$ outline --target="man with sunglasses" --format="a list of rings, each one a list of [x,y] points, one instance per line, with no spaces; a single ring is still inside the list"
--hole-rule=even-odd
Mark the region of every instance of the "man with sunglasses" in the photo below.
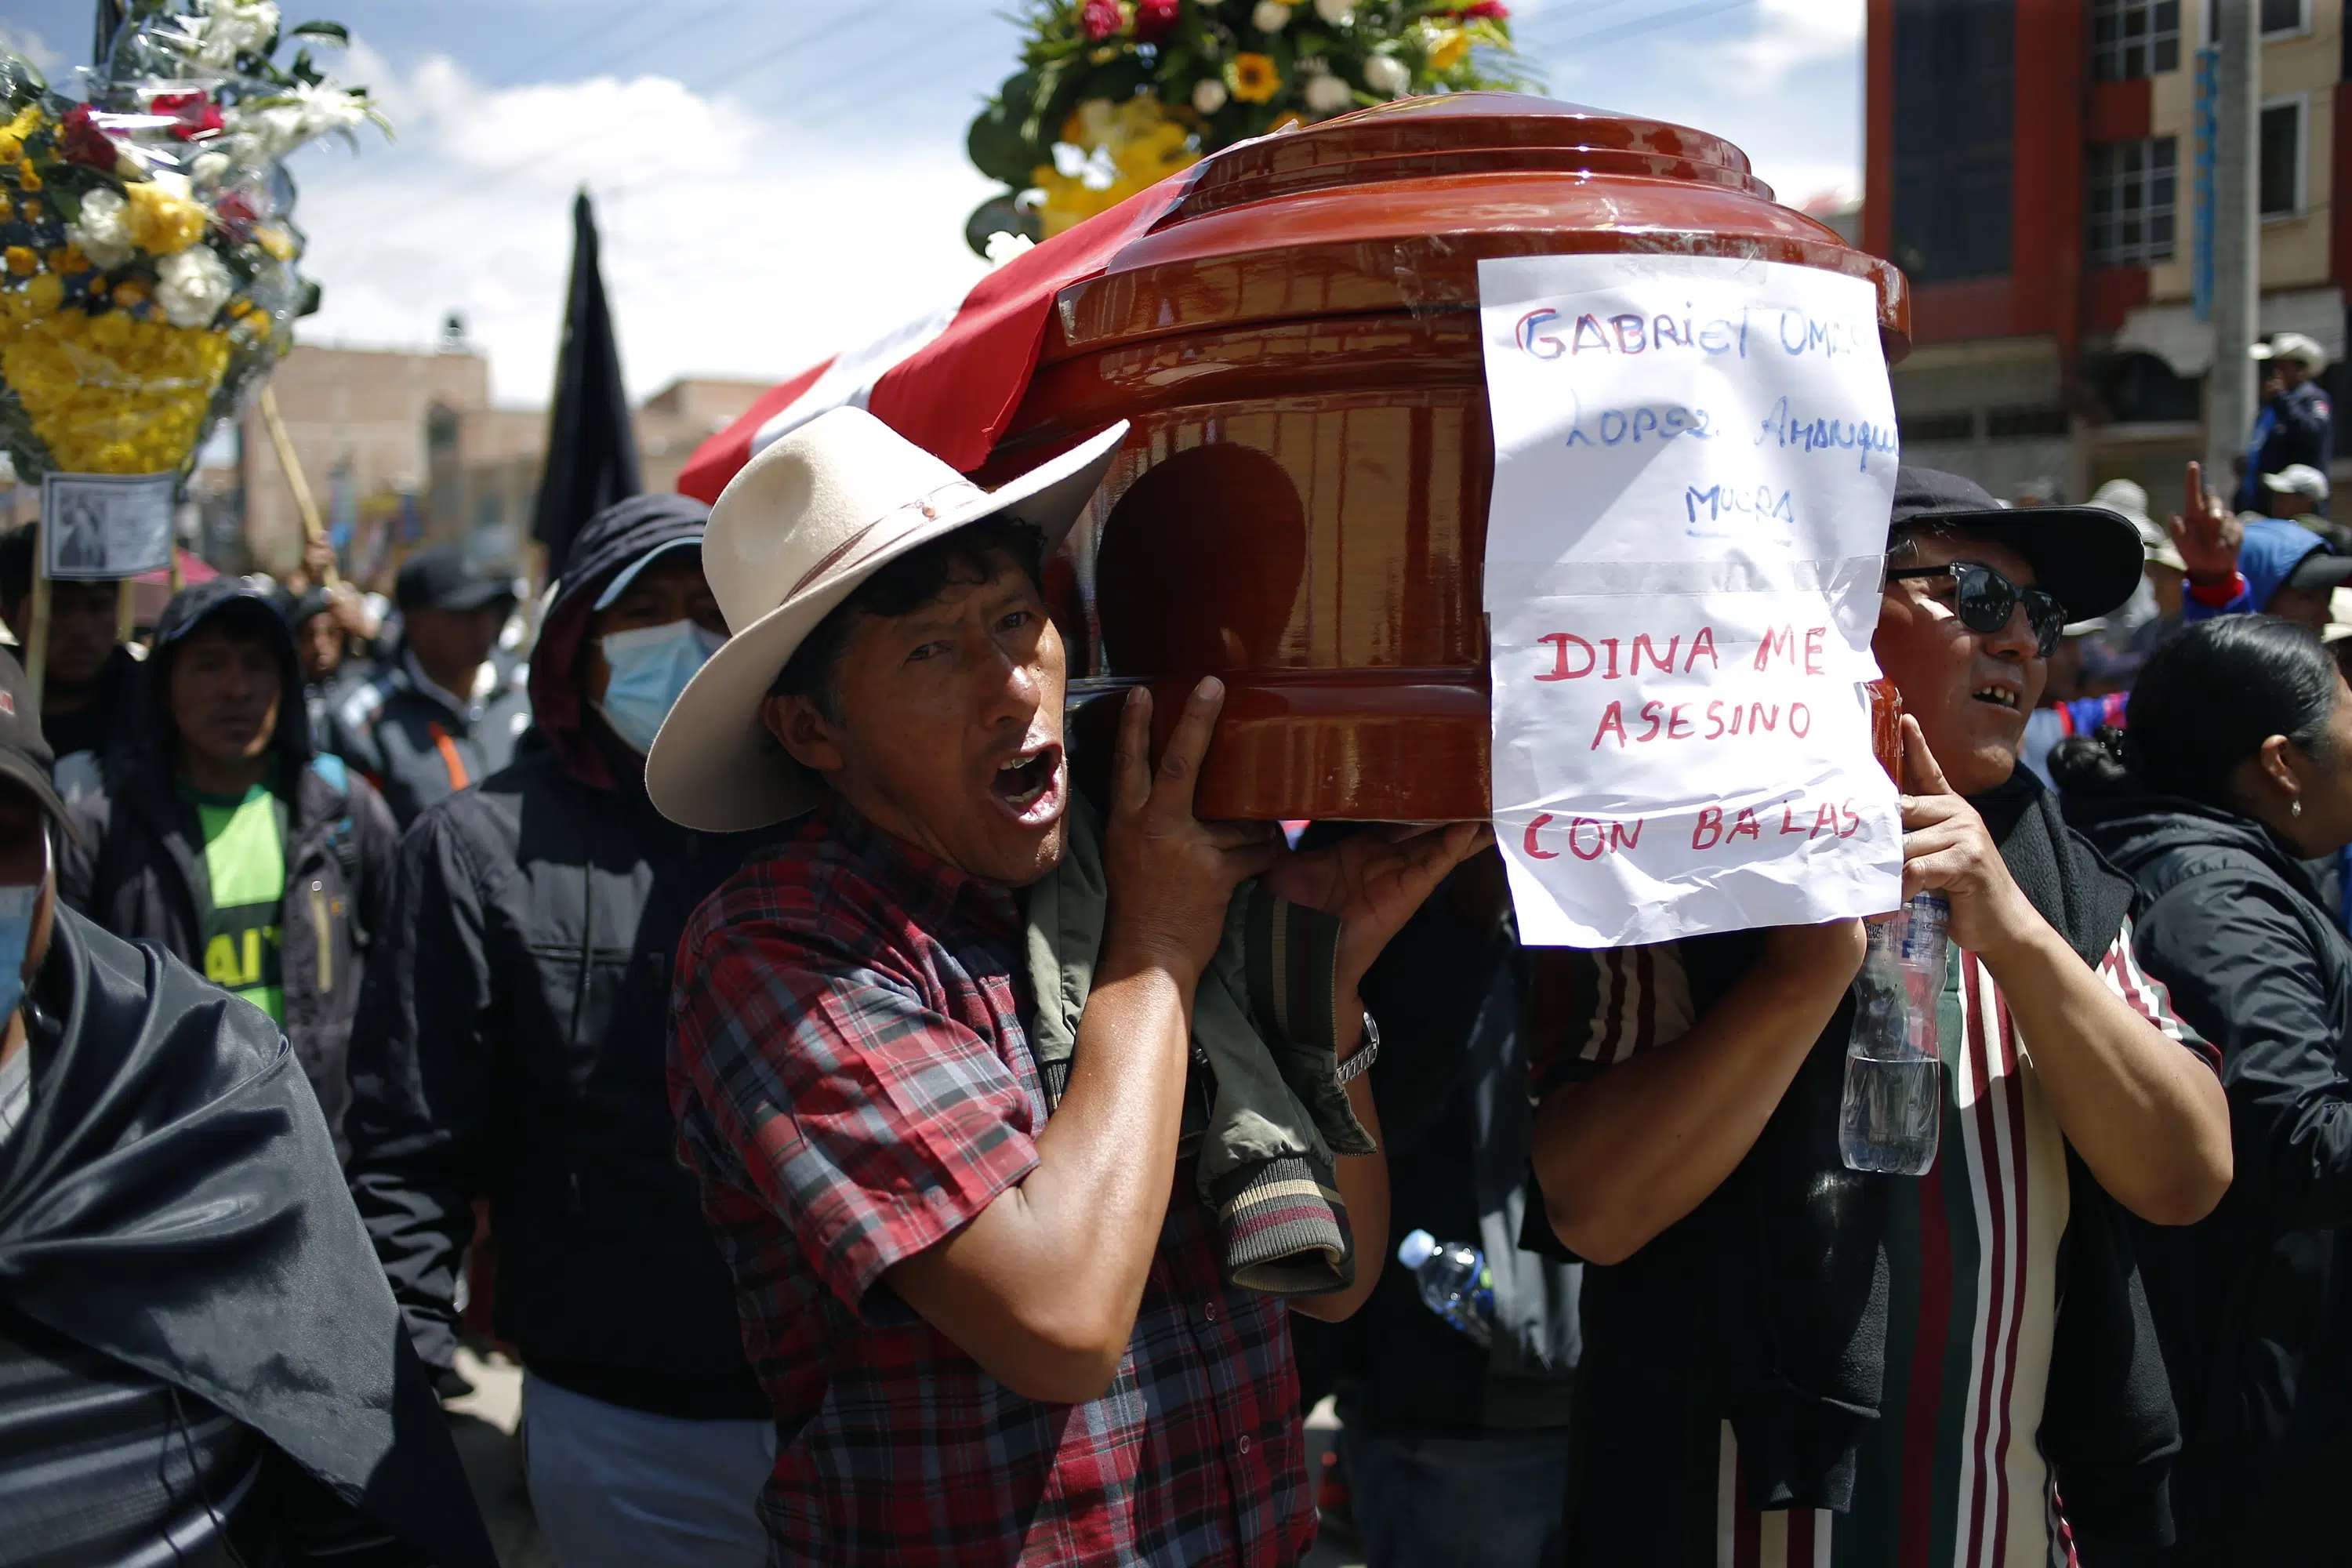
[[[1836,1136],[1863,923],[1838,921],[1580,955],[1553,1032],[1534,1043],[1535,1169],[1552,1237],[1586,1260],[1582,1405],[1564,1531],[1570,1564],[1756,1563],[1860,1565],[1935,1561],[2065,1563],[2075,1542],[2160,1543],[2168,1535],[2164,1473],[2179,1435],[2132,1268],[2126,1214],[2157,1224],[2189,1224],[2213,1208],[2231,1177],[2227,1108],[2209,1055],[2132,959],[2128,886],[2065,830],[2053,798],[2017,761],[2024,726],[2067,618],[2111,611],[2137,584],[2142,543],[2120,514],[2089,507],[2005,511],[1966,479],[1907,468],[1897,479],[1875,655],[1906,704],[1905,891],[1948,900],[1952,952],[1938,1010],[1942,1102],[1937,1163],[1920,1178],[1848,1172]]]

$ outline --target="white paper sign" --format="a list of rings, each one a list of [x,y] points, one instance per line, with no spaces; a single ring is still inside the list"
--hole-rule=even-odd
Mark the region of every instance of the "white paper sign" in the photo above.
[[[1486,259],[1479,264],[1484,356],[1497,452],[1484,580],[1493,679],[1493,810],[1525,942],[1591,948],[1887,911],[1899,904],[1900,836],[1895,788],[1873,756],[1864,682],[1879,675],[1870,647],[1897,454],[1894,408],[1870,283],[1815,268],[1727,258],[1614,254]]]
[[[41,541],[45,575],[58,580],[111,580],[164,569],[170,566],[177,475],[168,473],[141,476],[50,473],[43,479]]]

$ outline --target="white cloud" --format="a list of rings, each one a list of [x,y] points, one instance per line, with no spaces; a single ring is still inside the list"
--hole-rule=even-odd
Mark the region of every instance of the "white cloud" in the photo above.
[[[66,62],[65,58],[49,47],[40,33],[5,22],[0,22],[0,47],[22,56],[32,62],[56,86],[54,79]]]
[[[963,163],[960,143],[866,146],[811,133],[728,96],[698,94],[666,76],[601,77],[508,88],[484,87],[447,58],[430,57],[404,73],[360,47],[340,75],[375,89],[400,138],[388,149],[368,136],[356,161],[335,148],[301,156],[299,219],[311,239],[305,268],[324,288],[324,309],[299,329],[308,341],[427,344],[453,310],[490,355],[499,400],[539,403],[548,395],[571,257],[571,196],[584,183],[596,203],[605,279],[632,391],[642,396],[681,374],[702,372],[780,379],[961,292],[984,268],[962,245],[961,220],[991,187]]]

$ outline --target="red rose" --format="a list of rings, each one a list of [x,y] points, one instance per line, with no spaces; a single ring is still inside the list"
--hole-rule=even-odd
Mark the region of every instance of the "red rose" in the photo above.
[[[1099,42],[1119,32],[1124,25],[1124,18],[1116,0],[1086,0],[1079,17],[1081,29],[1090,41]]]
[[[119,159],[113,141],[100,127],[88,104],[78,104],[59,121],[55,143],[65,161],[104,171],[113,171]]]
[[[1457,7],[1454,13],[1457,17],[1466,20],[1486,19],[1498,21],[1507,20],[1510,15],[1507,5],[1501,0],[1475,0],[1475,3]]]
[[[201,92],[159,94],[151,100],[151,112],[173,117],[179,122],[170,129],[172,135],[184,142],[208,138],[225,132],[225,121],[220,110],[208,96]]]
[[[241,241],[248,236],[252,226],[260,215],[251,195],[247,191],[233,189],[219,195],[214,205],[214,214],[218,225],[233,238]]]
[[[1155,43],[1168,36],[1175,27],[1178,19],[1181,0],[1138,0],[1135,23],[1135,34],[1139,42]]]

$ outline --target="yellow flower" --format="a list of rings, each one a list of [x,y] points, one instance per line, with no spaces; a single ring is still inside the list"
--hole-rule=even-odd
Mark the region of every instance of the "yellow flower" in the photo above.
[[[0,132],[0,164],[15,163],[20,157],[22,153],[22,140],[12,132]]]
[[[112,290],[113,300],[121,308],[131,309],[145,301],[148,294],[143,284],[137,279],[125,279],[115,284]]]
[[[281,262],[291,260],[295,254],[295,247],[290,237],[286,231],[273,226],[257,226],[253,232],[253,237],[268,255]]]
[[[1272,58],[1261,53],[1244,52],[1236,55],[1227,67],[1227,84],[1234,98],[1244,102],[1262,103],[1270,101],[1281,89],[1280,72]]]
[[[5,248],[5,260],[8,272],[16,277],[28,277],[38,269],[39,258],[30,247],[20,246],[12,246]]]
[[[28,160],[16,164],[16,180],[20,190],[26,192],[36,192],[43,189],[43,182],[34,165]]]
[[[62,302],[64,286],[61,279],[52,274],[45,274],[33,278],[26,287],[26,299],[37,312],[45,315],[55,312]]]
[[[20,140],[30,137],[42,128],[43,119],[38,104],[29,104],[16,114],[5,128],[5,133]]]
[[[18,215],[27,223],[38,223],[42,214],[42,204],[37,199],[27,198],[21,203]]]
[[[77,244],[69,242],[64,246],[53,248],[48,255],[48,262],[52,270],[61,274],[73,274],[89,270],[90,264]]]
[[[1465,30],[1458,28],[1436,29],[1432,37],[1427,58],[1431,70],[1442,73],[1451,70],[1466,58],[1471,48],[1472,40]]]
[[[0,325],[0,371],[57,467],[67,471],[136,474],[173,471],[187,461],[228,363],[232,347],[226,334],[135,319],[113,310],[94,318],[71,308],[46,316],[27,316],[11,297],[7,325]]]
[[[169,193],[152,182],[139,182],[125,186],[127,204],[123,216],[131,239],[140,247],[160,257],[183,250],[201,237],[208,217],[204,208],[194,201]]]

